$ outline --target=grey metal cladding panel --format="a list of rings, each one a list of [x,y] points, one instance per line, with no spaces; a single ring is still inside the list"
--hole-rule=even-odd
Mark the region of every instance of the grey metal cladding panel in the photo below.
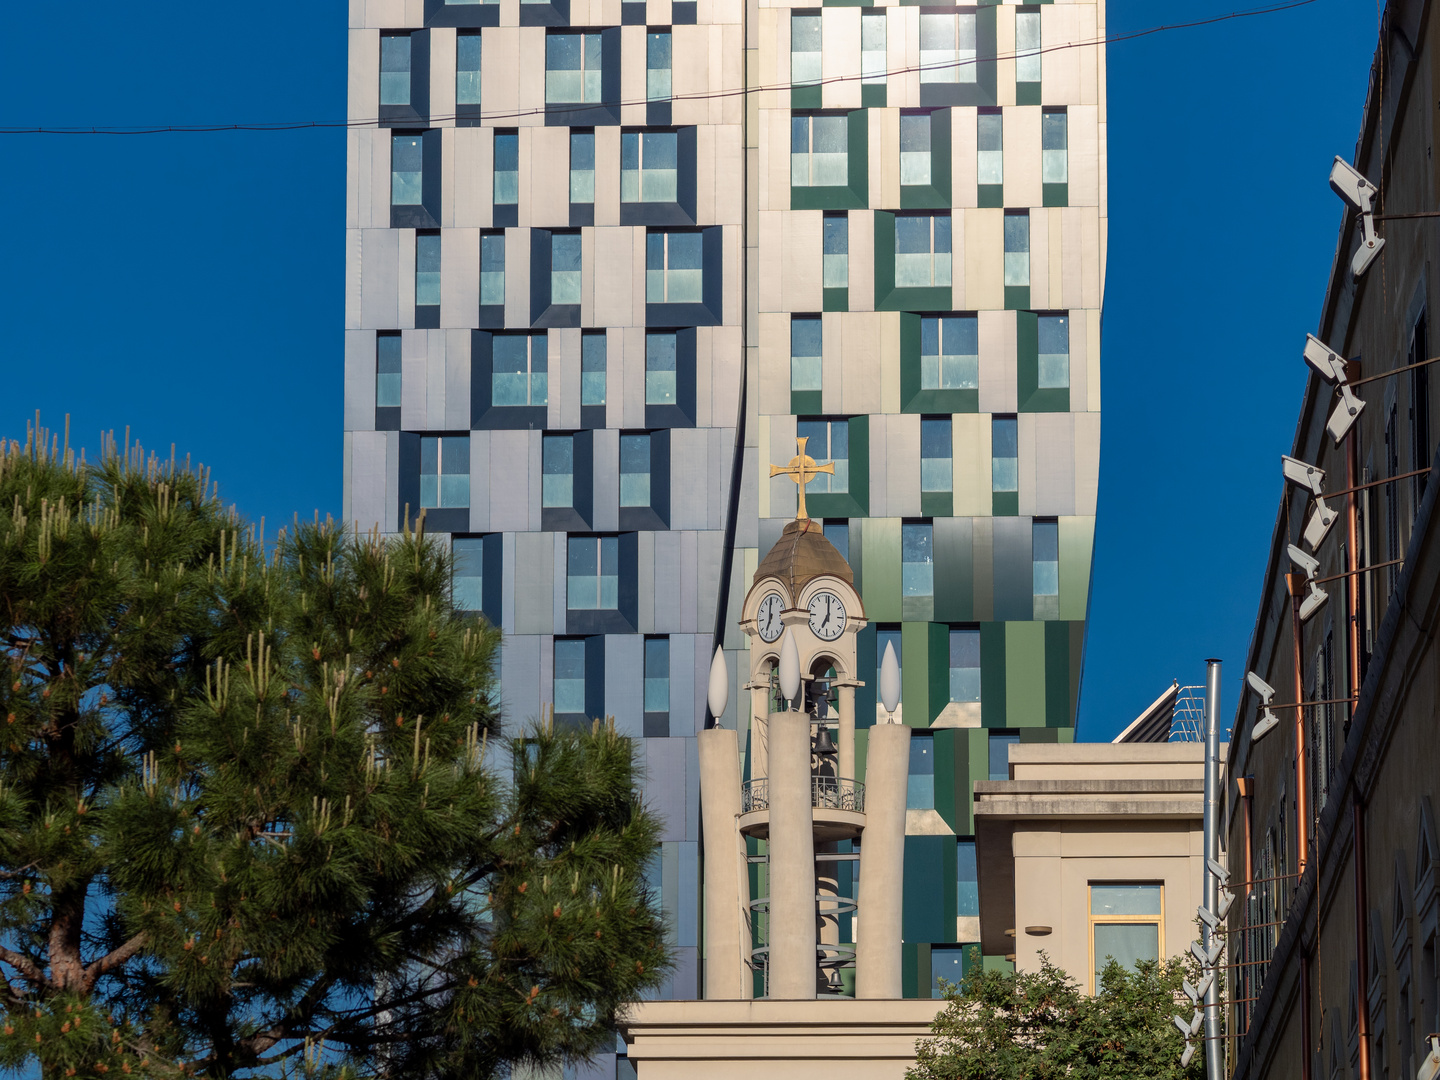
[[[501,648],[501,684],[502,730],[507,734],[519,734],[526,720],[539,715],[540,695],[540,649],[543,639],[537,636],[521,635],[506,635]]]
[[[541,484],[539,479],[542,475],[543,449],[543,433],[538,431],[529,432],[529,475],[537,479],[527,488],[529,519],[528,517],[528,530],[537,531],[542,528],[542,507],[539,493]]]
[[[680,554],[681,558],[680,577],[679,609],[681,622],[678,629],[682,633],[695,633],[698,629],[698,581],[699,577],[698,554],[698,535],[692,531],[681,533]]]
[[[793,518],[787,517],[772,517],[758,520],[758,547],[761,552],[769,552],[779,540],[784,527]]]
[[[444,430],[446,413],[447,366],[447,332],[439,329],[425,331],[426,348],[426,429],[431,430]],[[468,422],[463,428],[468,431]]]
[[[993,517],[971,518],[973,528],[972,547],[974,598],[974,620],[978,622],[992,621],[993,615],[994,580],[993,575]]]
[[[678,894],[676,900],[677,945],[688,954],[693,946],[698,946],[699,911],[699,844],[693,841],[686,841],[678,845]],[[677,964],[676,979],[677,985],[682,981],[681,971]]]
[[[675,737],[693,737],[697,726],[695,689],[697,678],[695,650],[696,636],[687,634],[670,636],[670,736]],[[703,726],[703,712],[698,719]]]
[[[580,388],[581,384],[581,331],[574,328],[560,328],[549,331],[549,360],[551,375],[550,411],[552,426],[564,429],[575,429],[581,426]]]
[[[1034,617],[1032,544],[1032,522],[1031,518],[993,518],[994,542],[993,558],[994,572],[993,618],[997,621],[1028,621]]]
[[[566,533],[557,532],[548,534],[553,553],[552,558],[553,575],[552,580],[552,622],[557,631],[563,631],[566,626],[567,578],[568,554],[567,543],[568,537]]]
[[[362,301],[361,326],[368,329],[393,329],[399,326],[398,302],[399,290],[399,231],[384,229],[363,229],[361,233]]]
[[[398,532],[400,528],[399,513],[396,496],[400,489],[399,432],[385,432],[385,460],[387,497],[384,512],[382,532]]]
[[[441,325],[448,328],[468,328],[473,326],[479,302],[479,230],[475,228],[455,228],[442,231],[441,260]]]
[[[969,518],[937,518],[934,522],[934,570],[935,620],[939,622],[966,622],[974,620],[973,583],[974,576],[972,546],[973,521]]]
[[[655,533],[654,538],[654,568],[653,572],[654,594],[659,600],[656,604],[654,615],[654,633],[678,633],[682,631],[683,625],[676,601],[681,596],[681,548],[679,535],[672,533]]]
[[[526,327],[530,325],[529,309],[530,305],[530,229],[506,228],[505,236],[505,325],[513,327]]]
[[[671,468],[670,473],[670,526],[672,530],[696,529],[705,527],[708,519],[708,502],[717,492],[716,478],[708,456],[709,438],[707,429],[676,429],[671,430],[670,439]]]
[[[517,533],[504,533],[502,537],[502,579],[501,610],[501,629],[507,637],[515,632],[515,592],[514,588],[515,570],[515,553]]]
[[[684,748],[686,767],[686,775],[688,779],[685,790],[686,800],[686,840],[698,841],[700,837],[699,788],[698,739],[690,738],[681,741]]]
[[[637,539],[638,589],[637,617],[638,623],[637,630],[642,633],[655,633],[655,602],[656,588],[655,565],[655,542],[657,534],[652,532],[640,532]]]
[[[622,734],[639,739],[643,734],[643,637],[639,635],[607,635],[605,641],[605,705],[607,714],[614,716],[617,730]]]
[[[723,557],[724,533],[719,530],[708,530],[698,534],[699,558],[697,632],[705,636],[706,641],[713,633]],[[708,656],[705,660],[708,679]]]
[[[473,531],[481,532],[489,531],[490,511],[489,501],[490,497],[490,431],[477,431],[470,434],[470,526]],[[463,429],[466,425],[455,425],[451,430]]]
[[[401,334],[402,383],[401,430],[416,431],[428,430],[430,426],[427,422],[427,409],[429,365],[428,353],[429,347],[427,330],[403,330]]]
[[[530,488],[530,431],[498,431],[491,432],[490,481],[490,529],[497,531],[528,532]]]
[[[353,434],[351,468],[352,483],[350,497],[352,520],[362,531],[377,525],[384,527],[386,506],[392,501],[388,498],[386,460],[386,432],[358,431]]]
[[[373,431],[375,423],[375,391],[376,351],[375,334],[369,331],[346,330],[344,338],[344,426],[346,431]]]
[[[554,585],[553,544],[550,534],[527,534],[516,538],[514,587],[516,616],[516,632],[520,634],[551,634],[555,632],[552,599]]]
[[[663,822],[660,837],[661,841],[681,841],[686,839],[688,784],[686,747],[696,745],[695,739],[646,739],[646,777],[644,785],[644,801]]]
[[[450,330],[445,332],[445,408],[443,425],[447,430],[461,431],[470,429],[471,334],[469,330]],[[472,477],[475,468],[472,463]],[[472,507],[478,504],[472,501]]]
[[[1043,516],[1074,515],[1075,511],[1075,429],[1073,413],[1045,413],[1036,415],[1035,462],[1036,485],[1035,490],[1036,513]]]
[[[593,525],[597,532],[618,531],[618,502],[619,492],[618,451],[619,432],[611,428],[594,430],[592,443],[593,501],[592,505]]]
[[[888,436],[890,423],[897,416],[871,415],[869,419],[869,513],[872,518],[900,516],[890,510],[887,467],[888,457]],[[775,503],[772,493],[772,513],[776,505],[784,507],[793,504],[793,495],[788,502]]]
[[[758,497],[760,480],[758,464],[758,447],[748,445],[744,448],[741,475],[741,486],[735,540],[736,548],[760,548],[760,521],[758,517]],[[763,547],[764,551],[768,552],[769,547]]]
[[[679,884],[679,868],[678,849],[680,841],[670,840],[662,842],[660,856],[661,907],[666,944],[674,947],[677,943],[677,924]],[[673,985],[667,985],[667,993],[673,994]]]
[[[912,414],[886,416],[886,503],[888,516],[918,516],[921,512],[920,487],[920,417]]]

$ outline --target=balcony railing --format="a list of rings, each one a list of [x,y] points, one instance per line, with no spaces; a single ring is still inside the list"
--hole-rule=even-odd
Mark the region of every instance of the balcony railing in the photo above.
[[[864,784],[852,779],[821,777],[811,777],[811,808],[836,810],[864,813]],[[742,786],[742,813],[769,809],[768,778],[759,778],[745,782]]]

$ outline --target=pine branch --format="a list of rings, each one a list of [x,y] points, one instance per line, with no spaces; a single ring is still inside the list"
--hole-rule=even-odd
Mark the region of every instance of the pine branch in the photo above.
[[[87,993],[92,990],[100,977],[122,966],[139,953],[146,943],[147,937],[145,931],[135,935],[105,956],[93,962],[84,970],[84,988]]]
[[[28,982],[35,986],[43,988],[47,985],[42,969],[31,959],[6,947],[0,946],[0,961],[9,965],[13,968]]]

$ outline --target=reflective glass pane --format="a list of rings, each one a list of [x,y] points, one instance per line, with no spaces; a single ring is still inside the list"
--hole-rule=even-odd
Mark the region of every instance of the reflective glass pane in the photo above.
[[[1102,973],[1109,959],[1113,959],[1123,967],[1134,968],[1138,962],[1159,960],[1159,928],[1157,923],[1096,923],[1093,928],[1094,932],[1093,950],[1096,964],[1095,979],[1098,990]]]
[[[952,422],[947,419],[932,420],[924,419],[921,423],[921,458],[939,458],[950,459],[952,455]]]
[[[453,603],[458,610],[466,612],[480,612],[483,607],[483,565],[484,543],[482,538],[457,538],[452,541],[453,575],[452,583]]]
[[[823,526],[823,535],[848,562],[849,556],[849,528],[848,521],[843,519],[835,521],[826,520]]]
[[[1009,747],[1019,743],[1019,735],[1012,733],[991,734],[988,743],[989,780],[1009,780]]]
[[[934,809],[934,778],[935,768],[933,739],[913,733],[910,742],[908,779],[907,786],[907,809]]]
[[[1112,884],[1091,886],[1091,915],[1152,915],[1158,917],[1161,913],[1162,885],[1158,884]]]
[[[377,373],[376,382],[376,407],[399,407],[402,402],[402,375],[398,372],[392,373]]]
[[[573,537],[568,540],[567,557],[567,574],[571,577],[596,576],[599,571],[599,539],[592,537]]]
[[[1017,422],[1015,418],[995,417],[992,422],[992,455],[997,458],[1015,458],[1017,453]]]
[[[1041,55],[1040,14],[1033,12],[1017,12],[1015,20],[1016,46],[1016,82],[1039,82],[1041,78]]]
[[[1028,213],[1020,214],[1006,214],[1004,218],[1004,253],[1028,253],[1030,249],[1030,222]]]
[[[440,467],[440,440],[436,437],[421,437],[421,476],[438,474]]]
[[[900,118],[900,148],[902,153],[923,151],[928,153],[931,148],[931,124],[929,115],[906,115],[902,114]]]
[[[377,372],[399,374],[402,369],[401,364],[401,338],[399,334],[378,334],[376,341]]]
[[[957,845],[957,915],[963,917],[975,917],[979,915],[978,891],[978,871],[976,855],[976,846],[974,840],[958,840]]]
[[[898,215],[895,219],[896,241],[896,253],[930,253],[930,217],[907,215]]]
[[[567,71],[580,71],[582,64],[582,34],[559,33],[546,35],[546,72]]]
[[[503,273],[505,269],[505,239],[503,234],[490,234],[481,236],[480,260],[482,273]]]
[[[841,215],[827,215],[823,222],[823,254],[828,255],[841,255],[848,254],[848,217]]]

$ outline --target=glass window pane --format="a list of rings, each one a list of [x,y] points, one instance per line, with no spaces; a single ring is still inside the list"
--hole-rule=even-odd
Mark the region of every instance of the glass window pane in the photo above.
[[[910,744],[909,772],[907,786],[907,809],[934,809],[934,750],[933,739],[913,733]]]
[[[1091,886],[1091,915],[1161,915],[1162,885],[1157,884],[1112,884]]]
[[[976,846],[974,841],[961,839],[957,844],[957,915],[964,917],[975,917],[979,915],[978,892],[978,870],[976,858]]]
[[[1033,557],[1037,561],[1054,561],[1058,559],[1058,523],[1054,521],[1034,521],[1032,528]]]
[[[988,741],[989,761],[989,780],[1009,780],[1009,747],[1018,744],[1020,735],[1012,733],[991,734]]]
[[[581,404],[585,406],[605,405],[606,401],[606,381],[607,351],[606,336],[602,334],[582,334],[582,387]]]
[[[1017,420],[1013,417],[995,417],[992,422],[992,455],[997,458],[1007,457],[1012,458],[1016,457],[1018,443],[1017,432]]]
[[[944,996],[941,979],[957,988],[962,986],[967,966],[966,953],[969,946],[961,947],[946,947],[934,946],[931,950],[931,969],[933,981],[930,997],[937,999]]]
[[[483,566],[484,542],[482,538],[455,538],[452,542],[453,571],[452,588],[453,601],[456,608],[464,612],[480,612],[483,608]]]
[[[834,521],[826,520],[823,526],[823,535],[848,562],[849,554],[849,526],[847,520],[842,519]]]
[[[518,135],[496,133],[494,141],[494,168],[498,171],[516,171],[518,167]]]
[[[1141,960],[1156,961],[1159,957],[1159,928],[1157,923],[1095,923],[1094,928],[1094,954],[1096,967],[1095,976],[1097,988],[1108,959],[1112,958],[1123,967],[1132,968]]]
[[[1016,82],[1039,82],[1041,78],[1041,53],[1040,14],[1033,12],[1017,12],[1015,20],[1016,44]]]

